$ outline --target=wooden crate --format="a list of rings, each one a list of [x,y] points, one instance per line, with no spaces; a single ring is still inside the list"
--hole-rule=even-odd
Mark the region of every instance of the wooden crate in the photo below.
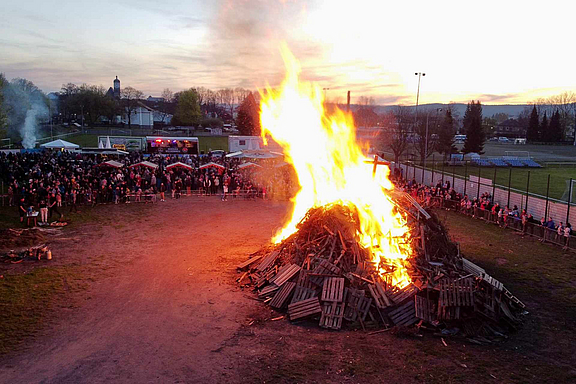
[[[309,299],[297,302],[289,305],[288,308],[288,313],[290,320],[294,320],[310,316],[321,313],[322,311],[318,297],[314,297]]]
[[[321,298],[321,301],[339,302],[343,302],[344,284],[344,278],[331,277],[333,278],[327,278],[324,280]]]
[[[277,309],[281,309],[285,306],[293,292],[296,285],[294,282],[288,282],[281,287],[276,293],[274,297],[270,302],[270,306]]]
[[[337,330],[341,328],[342,324],[343,317],[345,304],[344,302],[325,302],[322,306],[322,311],[321,318],[319,323],[320,327]]]

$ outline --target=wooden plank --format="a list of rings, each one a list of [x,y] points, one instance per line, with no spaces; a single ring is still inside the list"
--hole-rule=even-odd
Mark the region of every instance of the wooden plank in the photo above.
[[[344,278],[334,277],[326,278],[324,281],[321,298],[322,301],[342,302],[343,298],[344,286]]]
[[[414,324],[419,320],[416,318],[415,305],[415,301],[410,301],[405,304],[390,312],[389,316],[393,323],[398,326],[408,326]]]
[[[437,319],[434,302],[430,300],[425,297],[416,295],[415,298],[415,316],[418,318],[428,322],[431,322]]]
[[[259,293],[258,296],[261,298],[270,296],[274,294],[279,288],[278,286],[274,284],[270,284],[262,289]]]
[[[304,287],[300,286],[297,285],[295,289],[294,295],[293,295],[291,303],[296,303],[300,301],[306,300],[317,296],[317,291],[314,289]]]
[[[288,312],[290,320],[294,320],[310,316],[321,313],[322,309],[318,298],[314,297],[306,300],[291,304],[288,307]]]
[[[256,270],[262,272],[266,269],[273,265],[274,262],[279,255],[281,253],[277,250],[275,250],[265,257],[261,261],[256,268]]]
[[[324,277],[318,275],[341,275],[341,269],[328,261],[328,260],[323,259],[319,264],[313,271],[313,274],[316,275],[309,278],[311,282],[317,286],[322,286],[323,281]]]
[[[238,265],[236,268],[240,270],[241,270],[249,266],[262,258],[262,255],[258,255],[251,258]]]
[[[292,282],[286,282],[282,287],[276,294],[270,303],[270,306],[274,308],[279,309],[283,308],[288,301],[296,286],[296,283]]]
[[[286,268],[283,267],[278,273],[271,281],[273,283],[279,286],[281,286],[289,280],[300,271],[301,267],[295,264],[285,265]]]

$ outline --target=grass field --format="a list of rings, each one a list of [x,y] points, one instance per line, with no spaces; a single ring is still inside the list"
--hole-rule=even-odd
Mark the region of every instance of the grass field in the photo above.
[[[228,151],[228,136],[198,136],[199,142],[199,150],[202,151],[207,152],[211,150],[223,150]],[[88,134],[79,134],[71,136],[64,138],[66,140],[79,145],[83,147],[98,147],[98,135]]]
[[[530,193],[546,196],[548,180],[548,175],[550,175],[550,182],[549,197],[557,199],[561,199],[567,187],[567,183],[570,178],[576,179],[576,168],[559,167],[549,167],[545,168],[528,169],[520,168],[511,168],[511,174],[510,185],[512,189],[526,191],[527,186]],[[497,185],[508,187],[510,175],[510,168],[498,168],[463,166],[442,166],[440,163],[433,166],[431,164],[428,168],[436,173],[440,173],[444,172],[446,178],[450,181],[453,174],[463,176],[468,175],[478,176],[495,181]],[[528,185],[528,173],[530,173],[530,179]]]

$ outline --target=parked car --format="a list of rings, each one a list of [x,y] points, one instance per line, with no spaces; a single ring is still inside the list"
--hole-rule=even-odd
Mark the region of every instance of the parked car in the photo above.
[[[509,141],[510,140],[506,137],[499,137],[498,140],[499,143],[508,143]]]

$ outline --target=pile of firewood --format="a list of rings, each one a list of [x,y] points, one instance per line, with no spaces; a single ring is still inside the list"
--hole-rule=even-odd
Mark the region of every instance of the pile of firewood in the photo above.
[[[307,318],[318,319],[322,328],[339,329],[345,324],[383,329],[413,327],[432,330],[445,334],[462,334],[476,342],[488,342],[492,339],[502,337],[520,325],[525,306],[497,280],[488,275],[486,271],[460,255],[458,246],[450,240],[438,219],[418,205],[408,194],[394,193],[390,198],[398,209],[407,217],[413,254],[405,263],[412,282],[401,289],[391,284],[380,266],[374,265],[369,251],[358,244],[355,235],[360,225],[354,208],[338,205],[311,209],[298,226],[298,231],[276,246],[258,252],[237,267],[243,273],[237,282],[254,287],[259,298],[277,310],[286,310],[291,321]]]
[[[1,260],[6,263],[17,264],[22,262],[26,260],[30,261],[32,260],[39,261],[43,258],[47,260],[52,260],[52,252],[46,244],[42,244],[18,252],[13,250],[11,250],[5,254],[0,255]]]

